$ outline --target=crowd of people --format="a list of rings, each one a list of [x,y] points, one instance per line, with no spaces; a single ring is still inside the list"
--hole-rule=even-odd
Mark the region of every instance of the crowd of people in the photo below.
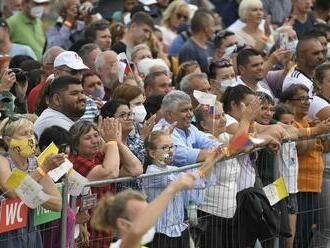
[[[2,0],[0,24],[0,117],[1,121],[0,190],[3,198],[17,198],[17,194],[5,184],[15,168],[27,173],[42,186],[44,192],[52,197],[42,205],[47,210],[62,211],[62,198],[48,172],[58,167],[67,159],[72,162],[74,169],[90,182],[132,176],[132,180],[84,189],[78,198],[97,193],[97,207],[87,210],[78,208],[73,211],[73,223],[68,222],[67,248],[73,238],[77,247],[160,248],[303,247],[330,247],[330,162],[329,143],[326,136],[330,131],[330,0],[231,0],[223,1],[201,0],[122,0],[122,10],[115,10],[110,18],[104,18],[96,0]],[[0,248],[59,247],[59,223],[55,221],[44,227],[32,225],[33,212],[30,208],[28,226],[0,234]],[[288,196],[271,206],[262,188],[272,183],[281,176],[284,180]],[[38,164],[37,156],[53,142],[60,148],[61,153],[49,155],[43,164]],[[203,167],[178,171],[182,167],[200,162]],[[216,102],[202,102],[198,96],[204,93]]]

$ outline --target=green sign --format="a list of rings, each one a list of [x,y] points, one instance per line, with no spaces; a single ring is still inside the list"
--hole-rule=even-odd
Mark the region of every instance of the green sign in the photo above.
[[[41,206],[38,206],[33,212],[33,225],[36,226],[50,222],[57,219],[61,218],[61,212],[57,212],[49,210],[46,209]],[[62,184],[58,184],[57,187],[59,192],[61,193],[62,191]]]

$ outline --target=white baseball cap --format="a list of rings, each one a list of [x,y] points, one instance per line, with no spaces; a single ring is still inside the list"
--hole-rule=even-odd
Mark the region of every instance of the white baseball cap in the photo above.
[[[32,1],[38,4],[48,3],[50,1],[48,0],[34,0]]]
[[[75,52],[71,51],[64,51],[57,56],[54,61],[54,68],[65,65],[72,69],[77,70],[89,69],[83,62],[82,58]]]
[[[155,0],[139,0],[139,2],[145,5],[150,5],[155,4],[158,2]]]

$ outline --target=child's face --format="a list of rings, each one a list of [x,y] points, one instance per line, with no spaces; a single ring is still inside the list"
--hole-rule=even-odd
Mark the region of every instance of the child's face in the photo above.
[[[274,113],[274,105],[268,103],[264,103],[263,105],[262,103],[261,109],[256,119],[257,122],[264,125],[269,125]]]
[[[294,115],[290,114],[282,114],[280,117],[280,122],[281,122],[288,125],[293,125],[294,121]]]
[[[156,139],[154,146],[155,148],[151,150],[150,151],[149,153],[151,157],[156,164],[165,165],[169,165],[172,163],[175,150],[172,140],[170,135],[163,135]]]

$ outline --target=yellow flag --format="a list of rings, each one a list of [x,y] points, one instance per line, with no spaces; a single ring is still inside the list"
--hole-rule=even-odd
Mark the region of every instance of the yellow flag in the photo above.
[[[14,169],[5,184],[8,189],[14,190],[20,186],[24,179],[27,175],[25,172],[19,169]]]
[[[42,165],[47,157],[51,154],[57,154],[59,150],[57,146],[52,142],[38,157],[37,160],[39,166],[43,166]]]

